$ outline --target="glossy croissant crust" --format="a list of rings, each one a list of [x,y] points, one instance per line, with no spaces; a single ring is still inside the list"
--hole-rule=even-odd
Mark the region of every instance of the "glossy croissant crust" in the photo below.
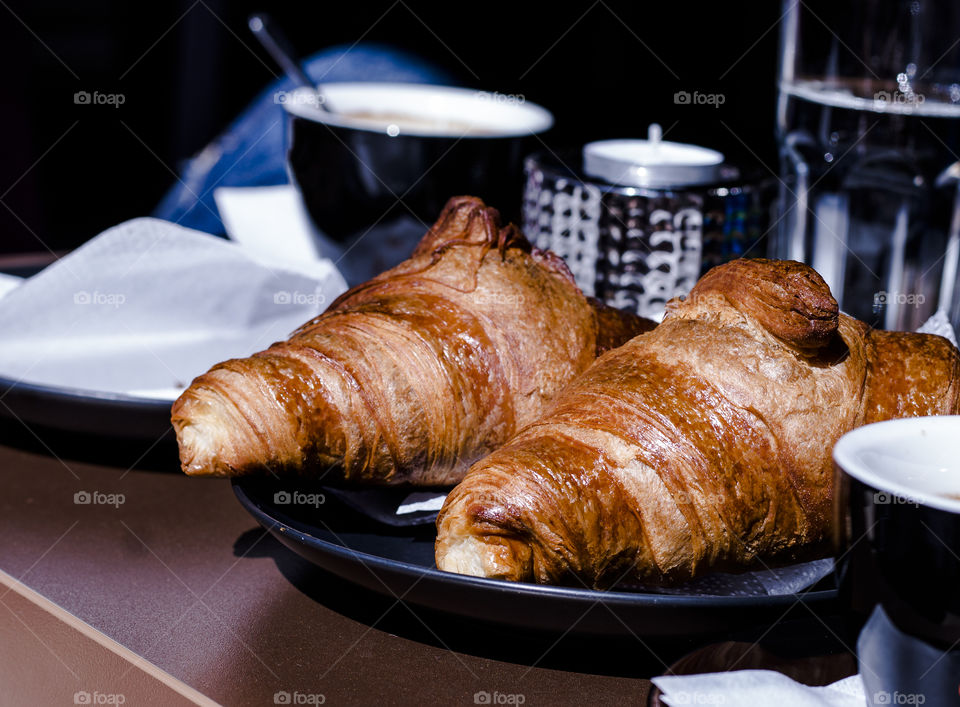
[[[652,327],[652,323],[589,300],[580,292],[563,262],[552,253],[535,250],[514,226],[500,227],[498,212],[472,197],[452,198],[409,260],[342,295],[321,315],[301,327],[289,339],[251,357],[223,362],[195,380],[173,406],[172,419],[177,435],[183,470],[190,475],[231,476],[272,472],[380,484],[409,483],[426,486],[459,482],[469,465],[505,442],[516,430],[537,418],[553,395],[603,352]]]
[[[762,562],[788,561],[806,555],[828,537],[832,515],[832,446],[842,434],[857,426],[894,417],[956,413],[958,406],[958,352],[947,340],[935,336],[870,330],[865,324],[841,314],[825,283],[813,269],[793,261],[739,260],[709,271],[684,301],[672,300],[659,327],[602,356],[559,395],[546,414],[475,466],[448,497],[438,519],[437,566],[445,571],[512,580],[606,587],[621,580],[660,584],[684,580],[710,570],[743,568]]]

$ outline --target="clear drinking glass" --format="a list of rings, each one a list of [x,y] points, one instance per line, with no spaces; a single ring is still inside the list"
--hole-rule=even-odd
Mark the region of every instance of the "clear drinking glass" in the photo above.
[[[780,211],[771,254],[810,263],[825,278],[844,311],[884,329],[914,330],[939,308],[947,313],[955,327],[960,323],[960,299],[957,295],[957,258],[960,251],[960,211],[957,192],[960,181],[960,14],[960,4],[946,0],[902,2],[863,1],[854,3],[816,0],[785,0],[782,20],[777,129],[781,163]]]

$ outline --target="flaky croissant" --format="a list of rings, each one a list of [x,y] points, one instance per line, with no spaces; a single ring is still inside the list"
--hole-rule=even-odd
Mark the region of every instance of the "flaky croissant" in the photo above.
[[[870,330],[866,325],[841,313],[822,278],[809,267],[791,261],[739,260],[709,271],[684,301],[673,300],[660,327],[603,356],[561,393],[544,416],[473,467],[446,500],[437,522],[436,562],[441,570],[494,578],[603,587],[621,580],[651,584],[681,581],[710,570],[745,568],[758,562],[794,560],[827,539],[832,512],[832,446],[843,433],[860,425],[893,417],[956,413],[960,359],[956,349],[942,337]]]
[[[553,253],[535,250],[514,226],[500,227],[498,213],[473,197],[452,198],[409,260],[340,296],[324,313],[300,328],[289,339],[249,358],[228,361],[197,378],[172,407],[172,421],[177,434],[183,471],[190,475],[231,476],[268,472],[305,475],[372,483],[452,484],[460,480],[470,464],[507,440],[517,429],[537,418],[554,394],[603,352],[652,327],[653,323],[588,300],[577,288],[567,267]]]

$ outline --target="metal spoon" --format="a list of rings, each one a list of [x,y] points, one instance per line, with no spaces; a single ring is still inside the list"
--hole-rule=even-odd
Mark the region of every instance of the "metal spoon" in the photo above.
[[[264,13],[257,13],[250,16],[248,20],[248,25],[251,31],[266,50],[287,75],[297,86],[310,88],[316,95],[316,105],[325,112],[333,112],[320,88],[309,78],[297,61],[293,58],[294,54],[287,38],[277,27],[268,14]]]

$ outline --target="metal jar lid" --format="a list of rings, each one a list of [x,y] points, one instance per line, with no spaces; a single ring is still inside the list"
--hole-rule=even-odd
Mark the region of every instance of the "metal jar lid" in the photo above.
[[[586,175],[615,185],[656,188],[681,187],[715,183],[724,179],[724,155],[714,150],[690,144],[662,141],[660,126],[655,124],[650,126],[647,140],[633,139],[607,140],[588,143],[583,148],[583,170]]]

